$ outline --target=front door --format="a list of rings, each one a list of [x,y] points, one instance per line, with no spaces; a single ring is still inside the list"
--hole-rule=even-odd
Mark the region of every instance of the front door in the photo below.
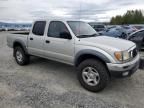
[[[69,30],[68,29],[64,23],[60,21],[51,21],[49,25],[47,36],[45,36],[44,51],[45,49],[44,53],[45,52],[44,54],[49,58],[55,59],[59,61],[72,64],[73,63],[74,51],[74,39],[70,36],[72,35],[68,35],[71,37],[65,37],[63,33],[70,34]]]

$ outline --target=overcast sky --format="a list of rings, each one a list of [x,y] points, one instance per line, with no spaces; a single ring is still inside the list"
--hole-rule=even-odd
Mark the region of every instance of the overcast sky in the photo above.
[[[144,11],[144,0],[0,0],[0,21],[17,22],[27,22],[31,21],[35,19],[46,18],[54,17],[70,19],[79,19],[87,21],[109,21],[111,17],[116,15],[120,15],[124,14],[127,10],[136,9],[143,9]]]

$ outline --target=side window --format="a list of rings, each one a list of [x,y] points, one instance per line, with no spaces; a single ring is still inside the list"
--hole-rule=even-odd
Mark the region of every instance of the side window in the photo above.
[[[140,31],[138,35],[137,36],[138,40],[141,40],[141,42],[144,36],[144,31]]]
[[[60,21],[51,21],[49,25],[48,34],[47,33],[48,37],[59,38],[60,38],[67,39],[61,35],[64,33],[70,34],[69,31],[64,23]]]
[[[132,36],[133,37],[129,38],[134,40],[137,39],[135,40],[142,39],[144,36],[144,31],[139,31],[141,32],[138,32],[132,35]]]
[[[141,30],[142,37],[144,37],[144,29],[142,32]]]
[[[131,40],[135,40],[136,36],[137,38],[137,33],[133,34],[129,39]]]
[[[46,25],[46,21],[39,21],[35,22],[35,23],[33,27],[32,33],[39,36],[43,36],[44,34],[45,27]]]

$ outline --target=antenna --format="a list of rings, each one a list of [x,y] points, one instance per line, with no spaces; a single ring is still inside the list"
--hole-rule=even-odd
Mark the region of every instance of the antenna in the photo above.
[[[81,15],[82,7],[82,1],[80,1],[80,5],[79,12],[79,21],[81,19]]]
[[[82,1],[80,1],[80,5],[79,12],[79,20],[81,20],[81,16],[82,6]],[[80,34],[80,21],[79,23],[79,36]]]

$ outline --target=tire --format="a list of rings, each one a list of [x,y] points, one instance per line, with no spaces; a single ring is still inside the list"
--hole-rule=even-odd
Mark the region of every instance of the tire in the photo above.
[[[109,80],[109,76],[108,71],[106,67],[101,61],[94,59],[88,59],[84,61],[78,66],[78,79],[80,83],[83,87],[89,91],[94,92],[98,92],[103,90],[107,85]],[[85,79],[85,73],[87,73],[83,71],[87,71],[84,69],[87,69],[88,66],[88,71],[91,66],[92,70],[91,68],[92,72],[93,74],[94,72],[94,79],[97,79],[89,83],[96,82],[97,82],[96,84],[92,85],[93,84],[89,84],[85,81],[86,77]],[[88,76],[87,74],[86,76]]]
[[[126,39],[127,38],[127,34],[126,33],[122,33],[121,36],[122,39]]]
[[[19,47],[15,47],[14,50],[14,56],[17,63],[18,64],[22,66],[27,65],[29,63],[30,59],[31,58],[27,55],[26,55],[24,50],[22,49],[24,48],[22,48],[18,46]],[[19,55],[19,56],[18,57],[18,55]]]

